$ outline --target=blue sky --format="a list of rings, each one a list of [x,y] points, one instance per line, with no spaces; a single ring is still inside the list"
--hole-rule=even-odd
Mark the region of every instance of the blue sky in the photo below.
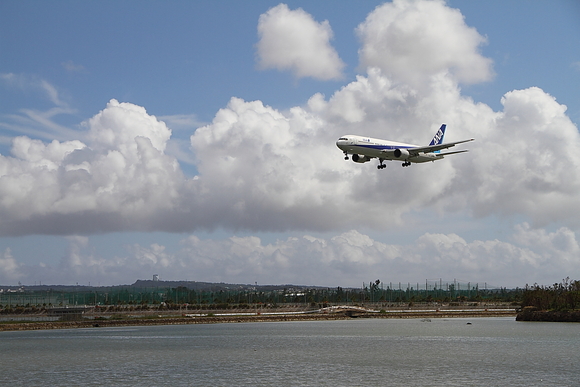
[[[0,284],[37,283],[121,284],[159,274],[161,279],[350,286],[373,280],[422,282],[427,278],[457,279],[507,286],[556,282],[568,276],[578,278],[580,251],[578,239],[580,142],[577,127],[580,120],[580,48],[574,43],[580,35],[580,6],[574,1],[333,2],[286,1],[60,2],[25,1],[0,3]],[[448,123],[448,141],[476,137],[467,154],[402,170],[396,162],[380,172],[374,165],[345,162],[334,143],[341,134],[352,133],[416,143],[428,142],[441,122]]]

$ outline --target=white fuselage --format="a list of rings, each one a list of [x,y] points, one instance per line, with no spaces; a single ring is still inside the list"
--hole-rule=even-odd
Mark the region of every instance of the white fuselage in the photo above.
[[[337,147],[347,154],[358,155],[360,156],[355,158],[362,161],[358,161],[353,158],[353,161],[360,162],[370,161],[370,158],[377,158],[381,160],[398,160],[417,163],[432,161],[443,158],[443,155],[431,152],[422,152],[415,154],[409,154],[409,150],[420,147],[416,145],[365,137],[356,135],[347,135],[340,138],[336,143]]]

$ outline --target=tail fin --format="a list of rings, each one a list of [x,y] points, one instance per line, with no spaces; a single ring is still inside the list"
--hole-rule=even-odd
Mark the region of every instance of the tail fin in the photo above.
[[[446,124],[442,124],[441,126],[431,141],[429,145],[430,146],[434,145],[438,145],[442,143],[443,141],[444,136],[446,128]]]

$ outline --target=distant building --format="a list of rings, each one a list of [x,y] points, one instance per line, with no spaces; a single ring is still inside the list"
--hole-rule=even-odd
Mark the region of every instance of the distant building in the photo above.
[[[153,281],[157,282],[158,280],[159,282],[159,276],[158,274],[154,274],[153,277]]]

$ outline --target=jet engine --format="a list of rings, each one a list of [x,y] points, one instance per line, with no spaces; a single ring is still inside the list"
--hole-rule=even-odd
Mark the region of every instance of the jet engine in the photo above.
[[[362,156],[357,154],[353,154],[352,157],[351,156],[353,162],[359,163],[363,163],[367,162],[371,160],[372,159],[366,156]]]
[[[409,152],[405,149],[395,149],[393,153],[394,157],[399,158],[405,159],[409,157],[410,156]]]

